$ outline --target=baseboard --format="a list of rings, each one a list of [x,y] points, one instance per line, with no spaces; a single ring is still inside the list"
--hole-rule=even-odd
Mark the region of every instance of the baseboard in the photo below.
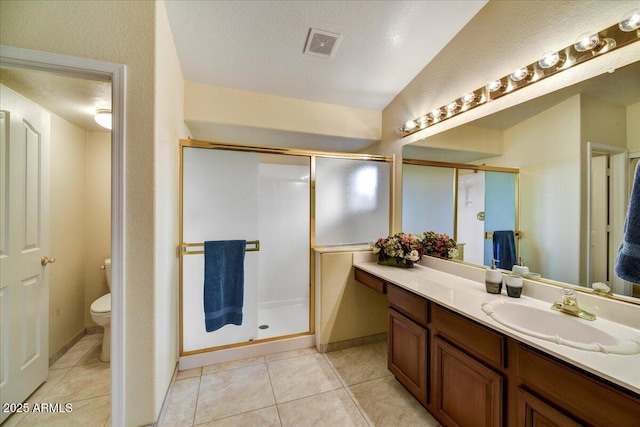
[[[87,327],[85,328],[86,332],[87,335],[96,334],[101,334],[104,332],[104,328],[101,326],[90,326],[92,327]]]
[[[386,333],[377,334],[348,340],[347,340],[324,344],[317,344],[316,347],[320,353],[326,353],[350,348],[360,346],[386,341]]]
[[[86,330],[82,329],[75,335],[61,348],[55,353],[49,357],[49,366],[51,366],[58,360],[71,348],[78,342],[86,335]]]

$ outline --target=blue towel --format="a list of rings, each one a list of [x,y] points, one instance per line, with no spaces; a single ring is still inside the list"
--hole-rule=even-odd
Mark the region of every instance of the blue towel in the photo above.
[[[493,231],[493,258],[497,260],[497,267],[506,270],[512,270],[513,265],[516,264],[516,252],[515,247],[514,232],[510,230],[506,231]]]
[[[204,279],[204,303],[205,325],[207,332],[212,332],[228,324],[241,325],[243,317],[244,273],[244,260],[246,245],[246,240],[231,240],[227,241],[204,241],[205,270]]]
[[[617,257],[615,268],[615,274],[624,280],[633,283],[640,284],[640,163],[637,164],[635,172],[633,187],[630,200],[629,207],[625,223],[624,234],[624,239],[620,246]]]

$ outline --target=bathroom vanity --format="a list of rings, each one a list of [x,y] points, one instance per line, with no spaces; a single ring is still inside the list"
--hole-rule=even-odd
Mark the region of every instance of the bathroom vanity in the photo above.
[[[622,426],[638,425],[640,418],[640,354],[623,355],[582,350],[532,337],[510,329],[495,321],[481,310],[481,303],[508,296],[487,294],[483,283],[420,265],[407,269],[381,266],[374,262],[354,259],[354,275],[357,282],[387,296],[388,306],[388,367],[402,385],[445,426],[463,425],[480,426],[577,426],[581,425]],[[599,324],[628,339],[640,339],[640,330],[601,319]],[[540,301],[526,296],[526,284],[525,295],[517,302],[527,305],[540,305]],[[551,306],[546,300],[544,306]]]

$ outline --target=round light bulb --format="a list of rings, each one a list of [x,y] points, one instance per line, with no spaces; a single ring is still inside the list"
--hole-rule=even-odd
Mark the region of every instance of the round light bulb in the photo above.
[[[631,11],[625,15],[619,23],[619,27],[622,31],[629,32],[633,31],[640,28],[640,8]]]
[[[550,68],[556,65],[560,60],[560,56],[558,52],[548,52],[543,55],[543,56],[538,62],[538,63],[541,68],[546,69]]]
[[[472,103],[476,99],[476,95],[472,92],[471,92],[462,96],[461,99],[464,105],[468,105]]]
[[[499,79],[492,81],[487,84],[487,88],[488,88],[490,92],[495,92],[502,88],[502,81]]]
[[[432,109],[431,113],[430,113],[434,120],[436,120],[440,118],[442,114],[442,113],[441,109],[438,108],[433,110]]]
[[[446,110],[450,113],[451,113],[455,112],[459,105],[458,104],[456,101],[453,101],[446,105]]]
[[[513,71],[510,75],[511,80],[515,81],[513,82],[518,82],[524,79],[529,75],[529,71],[527,67],[522,67]]]
[[[600,40],[598,33],[593,32],[591,33],[586,33],[582,35],[578,38],[574,44],[574,48],[579,52],[584,52],[593,49],[598,45]]]
[[[418,119],[418,124],[419,122],[420,127],[424,127],[427,123],[428,122],[428,118],[425,114]]]
[[[406,131],[409,131],[415,128],[416,126],[416,124],[414,120],[410,120],[405,123],[404,127]]]

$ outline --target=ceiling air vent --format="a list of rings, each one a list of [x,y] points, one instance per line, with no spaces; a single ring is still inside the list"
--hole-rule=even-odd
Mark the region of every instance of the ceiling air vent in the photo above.
[[[310,31],[304,53],[321,56],[329,57],[333,56],[341,36],[340,34],[333,33],[311,28]]]

